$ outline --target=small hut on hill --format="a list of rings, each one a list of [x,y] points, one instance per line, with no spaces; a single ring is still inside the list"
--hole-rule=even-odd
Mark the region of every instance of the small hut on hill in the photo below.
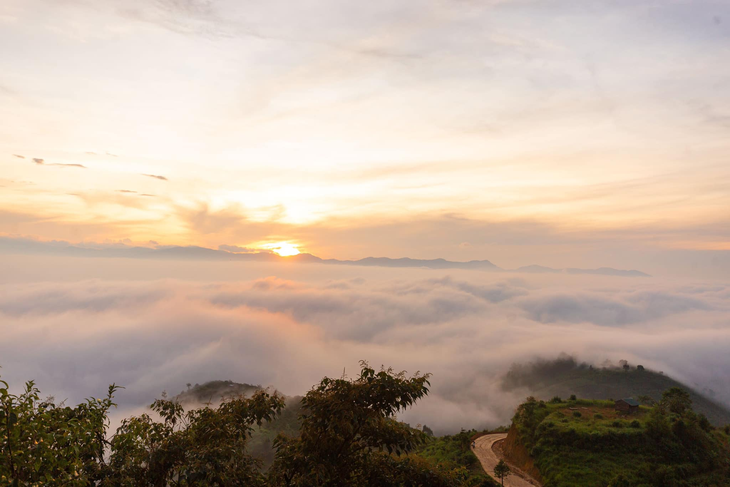
[[[639,410],[639,402],[631,398],[627,398],[625,399],[620,399],[615,402],[615,409],[621,412],[630,414]]]

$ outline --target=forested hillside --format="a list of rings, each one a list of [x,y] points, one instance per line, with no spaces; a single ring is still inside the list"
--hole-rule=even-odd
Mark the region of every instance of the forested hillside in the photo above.
[[[630,364],[626,362],[600,367],[578,362],[570,357],[563,357],[552,361],[539,361],[527,364],[515,364],[504,377],[502,385],[505,390],[512,391],[524,389],[528,395],[547,400],[555,396],[566,397],[573,395],[583,398],[601,400],[634,397],[647,404],[651,404],[660,400],[664,391],[674,387],[680,387],[688,391],[692,400],[694,410],[705,415],[715,426],[730,424],[730,410],[709,396],[713,391],[702,394],[662,373],[650,370],[639,364]]]
[[[717,428],[711,425],[706,417],[693,411],[689,394],[677,387],[664,392],[661,400],[653,407],[643,406],[632,414],[617,411],[612,401],[587,400],[583,399],[563,400],[557,397],[547,402],[530,398],[517,409],[506,443],[506,455],[518,457],[523,450],[528,452],[546,487],[623,486],[669,487],[674,486],[730,486],[730,427]],[[525,463],[525,458],[514,458],[517,463]]]

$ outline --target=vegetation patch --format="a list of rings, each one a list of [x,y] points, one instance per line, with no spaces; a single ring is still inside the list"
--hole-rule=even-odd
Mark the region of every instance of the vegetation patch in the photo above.
[[[724,429],[712,427],[707,418],[692,411],[690,395],[682,389],[672,388],[664,393],[662,398],[654,407],[642,406],[632,413],[619,412],[612,401],[586,400],[578,399],[559,403],[555,401],[543,402],[531,397],[519,407],[513,419],[513,428],[510,434],[529,452],[547,487],[554,486],[713,486],[730,485],[730,451],[727,434]]]

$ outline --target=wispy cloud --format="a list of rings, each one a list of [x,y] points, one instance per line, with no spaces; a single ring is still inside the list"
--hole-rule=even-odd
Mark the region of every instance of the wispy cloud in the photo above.
[[[168,178],[164,176],[159,175],[147,174],[141,174],[144,176],[160,180],[167,181],[168,181]]]
[[[14,157],[22,159],[25,159],[25,156],[17,154],[13,154]]]
[[[73,163],[69,164],[61,163],[48,163],[42,158],[32,158],[33,162],[38,165],[50,166],[65,167],[69,167],[82,168],[86,169],[86,166],[85,166],[81,164]]]

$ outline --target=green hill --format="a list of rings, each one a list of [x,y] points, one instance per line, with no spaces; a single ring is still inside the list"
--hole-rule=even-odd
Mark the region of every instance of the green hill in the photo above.
[[[173,398],[184,405],[200,405],[210,403],[217,403],[225,399],[240,396],[250,396],[257,391],[263,388],[259,385],[254,385],[243,383],[239,383],[228,380],[214,380],[202,384],[188,385],[188,389],[179,393]]]
[[[639,410],[630,414],[617,412],[612,401],[582,400],[562,401],[558,399],[548,402],[529,399],[517,409],[505,446],[505,453],[509,459],[520,466],[537,470],[546,487],[582,487],[655,486],[659,487],[690,486],[717,487],[730,485],[730,428],[713,428],[706,419],[680,404],[684,399],[674,403],[665,401],[654,407],[641,406]]]
[[[712,399],[661,373],[645,369],[639,365],[597,367],[578,362],[570,357],[563,357],[552,361],[539,361],[528,364],[513,365],[510,371],[503,377],[502,386],[505,391],[513,391],[522,388],[526,389],[530,395],[546,400],[555,396],[566,397],[573,395],[588,399],[602,399],[639,398],[646,396],[657,402],[664,391],[673,387],[681,387],[689,392],[696,411],[705,415],[714,426],[730,424],[730,410]]]

